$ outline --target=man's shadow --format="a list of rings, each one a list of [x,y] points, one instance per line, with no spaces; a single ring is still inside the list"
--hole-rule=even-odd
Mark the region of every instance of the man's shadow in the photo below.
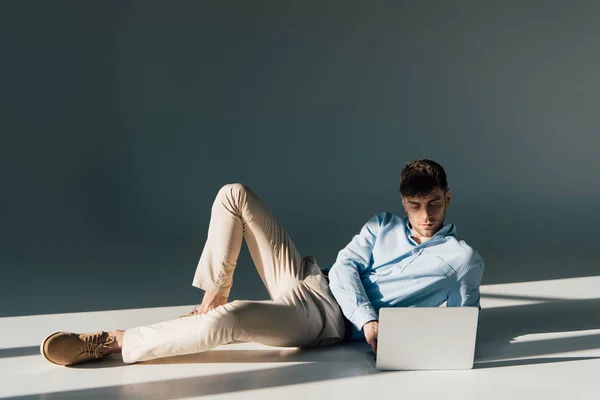
[[[119,384],[94,388],[78,389],[15,397],[21,400],[39,399],[96,398],[102,399],[111,398],[146,399],[166,400],[245,391],[327,381],[354,377],[359,378],[379,373],[367,360],[369,345],[362,342],[353,342],[341,346],[337,345],[319,349],[267,349],[263,350],[233,349],[212,350],[202,353],[158,359],[141,363],[139,365],[234,363],[267,363],[264,368],[247,370],[211,373],[205,375],[201,373],[190,377],[174,378],[148,382]],[[123,367],[123,362],[117,355],[113,355],[99,363],[81,364],[69,368],[108,368]],[[201,369],[205,373],[211,369]],[[279,365],[268,365],[271,363],[279,363]]]
[[[216,349],[200,353],[168,357],[141,362],[141,365],[193,364],[202,364],[225,363],[235,364],[254,363],[316,363],[345,365],[354,364],[361,364],[368,370],[371,366],[364,362],[369,362],[370,345],[363,341],[356,341],[323,348],[287,348],[243,349],[228,348]],[[83,369],[113,368],[124,365],[119,355],[112,355],[98,363],[87,363],[74,365],[68,368]]]
[[[587,350],[600,349],[600,333],[586,334],[578,331],[600,329],[600,299],[569,300],[537,299],[546,301],[542,303],[486,309],[482,308],[479,323],[475,356],[475,368],[495,367],[600,358],[592,356],[588,357],[557,357],[556,354]],[[523,335],[546,333],[560,333],[568,331],[568,336],[555,335],[549,339],[512,342]],[[543,355],[553,355],[547,358]]]

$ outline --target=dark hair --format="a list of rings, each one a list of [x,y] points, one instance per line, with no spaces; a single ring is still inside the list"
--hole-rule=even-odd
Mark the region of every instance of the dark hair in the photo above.
[[[402,168],[401,177],[400,192],[403,197],[421,197],[426,195],[437,187],[441,188],[444,193],[447,191],[448,186],[445,172],[442,166],[432,160],[424,159],[418,159],[408,163]]]

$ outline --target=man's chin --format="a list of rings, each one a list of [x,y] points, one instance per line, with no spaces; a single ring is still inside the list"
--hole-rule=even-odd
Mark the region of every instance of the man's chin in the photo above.
[[[435,226],[427,227],[423,227],[422,225],[419,230],[420,235],[424,237],[431,237],[436,233],[439,228]]]

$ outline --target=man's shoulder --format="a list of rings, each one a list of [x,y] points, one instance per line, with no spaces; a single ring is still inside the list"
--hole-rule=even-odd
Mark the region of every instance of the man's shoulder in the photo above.
[[[452,236],[448,237],[443,247],[443,254],[441,256],[446,262],[454,267],[460,273],[466,273],[471,269],[480,265],[483,267],[483,260],[478,251],[468,244],[465,241]]]
[[[404,218],[396,215],[390,212],[385,211],[377,213],[371,217],[370,221],[377,221],[379,225],[383,226],[384,225],[400,225],[404,224],[405,220]]]

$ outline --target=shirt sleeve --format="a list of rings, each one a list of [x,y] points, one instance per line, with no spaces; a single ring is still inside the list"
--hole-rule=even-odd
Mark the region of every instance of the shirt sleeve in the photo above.
[[[480,303],[480,293],[479,289],[484,270],[484,263],[481,261],[466,270],[468,271],[465,273],[458,279],[456,284],[450,292],[448,296],[447,303],[447,307],[477,307],[481,310]]]
[[[345,248],[340,251],[335,262],[329,271],[330,287],[333,294],[347,319],[360,331],[365,323],[372,320],[378,320],[378,315],[365,292],[360,276],[372,263],[372,254],[379,230],[381,218],[379,213],[367,221],[360,231]]]

